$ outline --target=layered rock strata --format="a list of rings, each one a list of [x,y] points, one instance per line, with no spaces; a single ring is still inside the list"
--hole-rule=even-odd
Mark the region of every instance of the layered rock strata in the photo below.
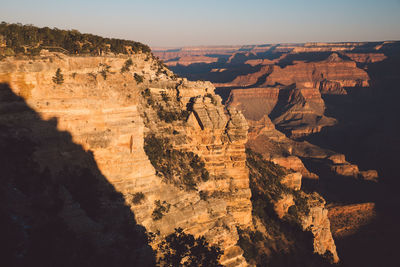
[[[246,265],[241,250],[236,244],[238,239],[236,227],[240,225],[248,226],[251,222],[250,191],[248,185],[248,175],[245,163],[244,145],[247,140],[247,124],[243,116],[233,108],[225,112],[210,83],[190,83],[183,79],[176,80],[170,71],[164,69],[161,73],[158,62],[141,53],[130,57],[68,57],[57,53],[47,56],[34,59],[8,59],[0,63],[0,82],[8,84],[14,93],[24,98],[27,104],[40,115],[43,120],[53,120],[59,130],[69,132],[74,143],[79,144],[83,149],[92,153],[100,171],[115,188],[124,195],[125,200],[135,215],[137,223],[144,226],[149,232],[160,233],[155,242],[179,227],[197,236],[204,235],[210,243],[221,247],[225,252],[220,262],[228,266],[239,266]],[[175,149],[193,152],[203,160],[211,176],[210,180],[197,185],[198,190],[188,191],[164,181],[156,172],[144,150],[144,137],[153,132],[164,138],[169,138]],[[63,169],[63,157],[70,157],[78,164],[83,164],[79,158],[74,158],[74,149],[58,143],[56,138],[39,129],[33,129],[32,137],[39,140],[41,144],[35,153],[42,168],[48,167],[55,174]],[[163,91],[170,100],[165,101],[165,106],[182,111],[187,110],[191,122],[183,120],[166,123],[158,118],[159,114],[146,105],[142,91],[152,87],[150,95],[161,101]],[[168,211],[159,219],[155,220],[153,215],[157,208],[157,201],[168,206]],[[63,84],[54,84],[53,78],[58,67],[63,75]],[[127,72],[120,71],[129,58],[133,64]],[[81,214],[72,210],[77,208],[72,201],[68,214]],[[78,220],[65,216],[70,224]],[[144,197],[139,201],[133,200],[138,194]],[[200,190],[207,194],[207,198],[200,197]],[[194,101],[192,108],[186,109],[190,102]],[[17,113],[13,116],[25,116]]]
[[[296,62],[292,65],[289,65],[283,68],[276,66],[271,74],[266,79],[265,85],[273,85],[277,83],[288,85],[295,83],[307,87],[318,87],[319,84],[325,80],[338,83],[342,87],[351,87],[360,86],[365,87],[369,86],[369,76],[364,70],[357,68],[355,61],[348,61],[341,59],[336,53],[332,53],[326,60],[318,62]]]
[[[269,87],[265,88],[238,89],[232,90],[227,105],[236,107],[241,110],[248,120],[259,121],[264,115],[269,115],[276,126],[282,129],[294,137],[298,137],[318,132],[324,127],[331,126],[337,123],[335,119],[324,116],[325,108],[324,102],[318,89],[314,88],[284,88]]]

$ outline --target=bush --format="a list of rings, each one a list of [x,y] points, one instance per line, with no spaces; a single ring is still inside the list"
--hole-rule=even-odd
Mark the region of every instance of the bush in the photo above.
[[[166,102],[168,102],[170,100],[168,96],[165,92],[161,92],[161,96],[163,101]]]
[[[175,111],[171,111],[165,110],[161,104],[154,105],[154,101],[151,101],[153,108],[155,108],[157,111],[157,115],[159,118],[159,119],[168,123],[170,123],[174,121],[182,120],[186,120],[189,114],[189,111],[185,110]]]
[[[182,229],[178,227],[175,232],[169,235],[162,241],[158,247],[161,254],[158,264],[162,266],[171,266],[216,267],[223,267],[218,263],[219,259],[223,253],[221,249],[215,246],[210,246],[203,236],[196,238],[192,235],[184,233]]]
[[[249,149],[246,150],[247,160],[247,164],[249,168],[250,172],[250,182],[253,183],[253,187],[256,191],[254,196],[259,196],[263,198],[267,197],[269,199],[276,201],[285,193],[291,193],[292,190],[281,184],[280,181],[284,175],[285,175],[289,172],[285,169],[269,161],[265,161],[260,154],[254,152]]]
[[[147,88],[141,92],[142,96],[148,98],[146,97],[151,97],[150,89]]]
[[[143,82],[144,81],[144,77],[143,76],[136,73],[135,72],[134,77],[135,81],[139,84]]]
[[[133,63],[132,59],[128,58],[130,59],[126,60],[124,64],[121,69],[121,73],[123,73],[129,71],[131,66],[133,65]]]
[[[156,200],[155,203],[156,206],[152,213],[152,219],[154,220],[158,220],[162,219],[162,218],[165,214],[169,212],[170,208],[171,205],[165,201],[161,202],[160,200]]]
[[[132,196],[132,203],[135,204],[139,204],[144,200],[145,196],[142,192],[136,192],[138,193],[134,193]]]
[[[53,76],[52,80],[55,84],[59,85],[63,84],[64,80],[63,75],[61,72],[61,70],[62,69],[58,68],[55,74],[55,76]]]
[[[104,67],[103,68],[99,73],[101,74],[104,80],[108,79],[107,78],[107,76],[109,72],[109,70],[111,66],[108,66],[110,65],[100,63],[100,66]]]
[[[172,183],[178,186],[183,187],[188,190],[195,190],[197,187],[197,183],[201,181],[207,181],[209,178],[209,174],[205,167],[205,163],[201,160],[199,156],[191,152],[180,151],[173,149],[168,140],[159,138],[153,135],[150,135],[145,138],[144,149],[152,164],[158,173],[163,175],[167,182]]]

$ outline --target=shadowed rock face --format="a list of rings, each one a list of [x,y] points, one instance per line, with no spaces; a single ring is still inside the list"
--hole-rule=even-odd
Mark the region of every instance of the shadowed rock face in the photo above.
[[[101,170],[93,153],[74,141],[74,137],[70,132],[61,130],[62,124],[54,112],[47,119],[43,118],[44,113],[37,112],[9,86],[14,86],[11,79],[0,85],[0,129],[0,154],[1,166],[0,193],[1,197],[0,212],[0,230],[3,240],[1,247],[2,263],[7,266],[86,266],[90,265],[105,266],[126,266],[130,265],[153,266],[155,262],[155,254],[149,243],[145,228],[137,223],[134,213],[126,203],[125,198],[114,186]],[[96,146],[104,146],[104,142],[95,141]],[[96,135],[95,140],[99,139]]]

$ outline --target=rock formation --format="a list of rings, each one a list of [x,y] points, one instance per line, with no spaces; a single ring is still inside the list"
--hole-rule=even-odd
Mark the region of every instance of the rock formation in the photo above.
[[[340,205],[329,207],[328,217],[330,218],[332,233],[335,238],[342,238],[350,235],[355,233],[360,228],[366,225],[376,218],[376,209],[374,203],[360,203],[362,204]]]
[[[334,236],[340,236],[335,229],[350,229],[337,243],[343,261],[353,266],[373,264],[378,265],[383,261],[389,265],[394,261],[387,256],[391,248],[386,241],[391,239],[394,245],[398,236],[390,225],[397,225],[392,214],[393,200],[387,196],[394,196],[397,187],[395,158],[398,153],[398,124],[394,114],[398,114],[398,91],[395,85],[399,83],[399,41],[394,41],[380,42],[358,42],[256,45],[239,47],[221,47],[213,56],[218,57],[219,61],[211,66],[203,65],[199,67],[189,64],[187,68],[174,68],[178,73],[191,79],[209,79],[217,86],[216,91],[226,101],[227,105],[242,111],[250,127],[246,146],[261,154],[263,158],[302,174],[304,187],[310,190],[316,190],[327,199],[330,207],[338,207],[338,216],[331,217]],[[364,220],[363,211],[340,212],[345,202],[357,205],[356,203],[377,202],[377,221]],[[288,212],[291,201],[289,196],[287,200],[278,205],[279,217]],[[244,244],[251,239],[259,239],[255,230],[242,234]],[[260,241],[255,245],[268,256],[273,248]],[[190,49],[192,55],[206,51],[211,48]],[[255,219],[255,224],[261,232],[267,230]],[[373,166],[379,170],[367,170]],[[380,235],[371,235],[371,231]],[[251,249],[245,255],[251,255]],[[360,258],[366,259],[360,264]],[[355,220],[350,219],[355,213]],[[327,213],[320,210],[319,214]]]
[[[308,194],[300,191],[301,185],[301,174],[288,171],[262,160],[261,156],[249,150],[248,155],[248,161],[250,172],[250,181],[253,197],[253,207],[255,220],[260,220],[255,225],[256,230],[260,231],[263,227],[262,225],[267,228],[266,232],[271,236],[272,234],[268,230],[268,225],[267,221],[271,221],[270,209],[264,204],[257,201],[260,197],[263,199],[267,199],[272,202],[272,208],[280,220],[284,220],[291,223],[295,224],[304,231],[312,232],[312,240],[314,252],[321,255],[330,255],[332,262],[338,263],[339,259],[336,251],[336,247],[330,229],[330,224],[328,216],[328,211],[325,207],[325,202],[323,198],[316,193]],[[268,242],[280,243],[279,238]],[[261,251],[266,249],[254,244]]]
[[[289,65],[283,68],[277,67],[274,68],[274,72],[269,75],[265,83],[267,85],[273,85],[277,83],[289,85],[294,83],[308,87],[316,87],[325,80],[339,83],[341,87],[350,87],[361,86],[365,87],[369,85],[368,81],[369,79],[368,74],[364,71],[358,68],[357,67],[355,62],[351,61],[346,61],[342,59],[335,53],[333,53],[325,60],[318,62],[307,63],[303,62],[294,62],[294,65]]]
[[[173,232],[175,228],[181,227],[186,231],[195,235],[204,235],[211,244],[217,244],[226,252],[221,259],[222,264],[238,266],[245,264],[241,249],[236,245],[238,238],[236,227],[241,226],[245,227],[251,225],[251,214],[250,191],[248,184],[248,174],[245,162],[244,146],[247,140],[247,124],[242,114],[234,109],[224,110],[220,98],[213,93],[214,88],[210,83],[198,82],[189,82],[183,79],[175,82],[167,69],[162,74],[156,73],[158,68],[157,62],[152,60],[144,61],[146,55],[138,54],[130,58],[134,64],[129,71],[122,73],[120,70],[128,58],[124,57],[72,57],[57,54],[32,60],[26,59],[17,60],[9,59],[0,63],[0,82],[8,84],[15,94],[24,98],[28,105],[45,120],[56,120],[59,131],[69,131],[73,141],[92,153],[100,171],[117,190],[122,193],[135,215],[137,223],[144,226],[149,232],[160,233],[154,245],[164,236]],[[169,141],[175,150],[191,152],[200,157],[205,163],[205,169],[210,173],[210,179],[196,185],[197,190],[184,190],[181,186],[163,181],[162,174],[156,173],[143,148],[145,137],[155,133],[158,138]],[[42,168],[48,168],[55,174],[63,169],[63,156],[74,157],[74,152],[67,147],[62,148],[50,134],[35,128],[31,137],[47,145],[41,145],[35,153]],[[156,201],[168,204],[168,212],[156,221],[152,215],[157,208]],[[59,86],[51,80],[59,67],[64,77],[64,82]],[[174,118],[174,113],[188,113],[188,120],[184,117]],[[148,105],[147,99],[163,104],[159,106]],[[137,195],[143,195],[143,200],[136,204],[134,199]],[[134,74],[143,76],[143,82],[137,79]],[[102,74],[105,66],[109,66],[105,75]],[[66,215],[66,219],[73,225],[73,220]],[[148,87],[148,95],[141,94]],[[148,82],[154,78],[159,82]],[[171,122],[168,116],[172,116]]]
[[[155,234],[152,245],[155,250],[165,236],[172,233],[178,227],[195,236],[204,236],[210,244],[219,246],[225,251],[220,260],[225,266],[246,266],[243,251],[238,245],[239,235],[236,228],[246,229],[253,227],[251,195],[245,150],[247,140],[248,124],[243,114],[234,107],[224,107],[219,96],[214,94],[214,86],[208,82],[191,82],[184,79],[177,79],[169,70],[162,67],[157,61],[139,53],[132,56],[84,57],[50,53],[33,59],[24,58],[20,59],[8,58],[0,63],[0,82],[7,85],[14,94],[19,96],[45,121],[54,121],[57,130],[70,133],[74,146],[62,143],[53,133],[39,127],[32,127],[30,137],[38,142],[34,159],[43,169],[47,169],[56,176],[65,169],[66,157],[80,166],[85,162],[76,152],[75,144],[92,155],[100,174],[122,195],[125,202],[135,216],[135,221],[149,232]],[[79,234],[98,228],[79,206],[74,197],[69,197],[67,189],[62,215],[69,227]],[[282,184],[293,190],[299,190],[301,186],[301,173],[288,173],[282,180]],[[16,106],[12,118],[19,118],[24,125],[24,113],[19,114]],[[9,115],[0,116],[2,123],[12,126]],[[53,79],[57,72],[63,76],[62,82],[56,83]],[[123,69],[129,59],[133,62],[129,68]],[[11,108],[14,103],[7,103]]]
[[[308,88],[299,89],[295,88],[285,87],[279,88],[274,87],[270,88],[260,88],[238,89],[232,90],[228,102],[228,106],[235,106],[241,109],[247,120],[259,120],[266,115],[270,116],[275,125],[281,129],[287,132],[292,136],[297,137],[307,135],[311,133],[319,132],[323,127],[335,125],[336,121],[334,119],[324,116],[325,106],[318,89]]]

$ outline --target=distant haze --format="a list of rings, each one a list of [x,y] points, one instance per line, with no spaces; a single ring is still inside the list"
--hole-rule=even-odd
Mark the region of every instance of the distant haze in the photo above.
[[[74,0],[46,0],[42,1],[0,0],[0,20],[12,23],[34,24],[41,27],[45,26],[63,29],[76,29],[83,33],[91,33],[107,37],[114,37],[139,41],[152,46],[174,47],[179,46],[210,45],[240,45],[248,44],[346,41],[400,40],[400,0],[278,0],[274,1],[262,0],[203,0],[199,1],[189,0],[95,0],[78,1]]]

